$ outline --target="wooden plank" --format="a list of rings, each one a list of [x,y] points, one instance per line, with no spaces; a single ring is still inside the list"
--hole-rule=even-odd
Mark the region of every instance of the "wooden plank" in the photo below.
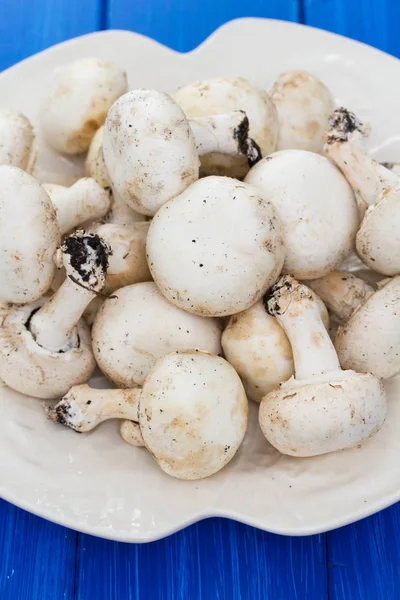
[[[101,28],[103,16],[102,5],[102,0],[40,0],[13,0],[0,2],[0,71],[41,50],[55,44],[73,37],[97,30]]]
[[[0,600],[74,600],[74,581],[77,535],[76,533],[32,515],[0,500]]]
[[[315,598],[319,600],[327,599],[327,584],[325,546],[325,536],[301,538],[280,537],[223,519],[209,519],[158,542],[141,545],[132,545],[108,542],[89,536],[79,536],[76,594],[77,600],[85,600],[90,597],[99,600],[152,600],[156,599],[185,600],[191,599],[234,600],[281,600]]]
[[[154,0],[131,2],[124,0],[109,0],[107,14],[107,28],[129,29],[151,37],[164,44],[182,52],[192,50],[211,34],[214,30],[227,21],[241,17],[265,17],[295,21],[299,20],[298,0],[254,0],[250,3],[245,0],[191,0]]]
[[[339,529],[328,534],[328,573],[330,598],[358,600],[398,600],[400,596],[400,538],[398,534],[400,527],[400,503],[358,523]]]
[[[353,0],[349,1],[343,0],[302,0],[304,3],[303,8],[304,22],[310,25],[335,32],[358,40],[400,57],[400,41],[397,25],[400,19],[400,3],[392,0]]]

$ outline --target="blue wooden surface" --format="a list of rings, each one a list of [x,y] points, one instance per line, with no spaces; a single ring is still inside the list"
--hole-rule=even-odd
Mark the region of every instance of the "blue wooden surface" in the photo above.
[[[223,519],[211,519],[195,525],[164,540],[146,545],[131,545],[109,542],[73,532],[35,517],[0,500],[0,600],[137,600],[215,600],[400,600],[400,504],[366,520],[324,535],[302,538],[283,538]],[[0,0],[0,69],[4,69],[25,57],[58,42],[80,34],[110,27],[132,29],[151,36],[176,49],[184,51],[193,48],[218,26],[229,19],[242,16],[263,16],[303,22],[353,37],[400,56],[398,25],[400,21],[400,3],[396,0],[259,0],[130,0]]]

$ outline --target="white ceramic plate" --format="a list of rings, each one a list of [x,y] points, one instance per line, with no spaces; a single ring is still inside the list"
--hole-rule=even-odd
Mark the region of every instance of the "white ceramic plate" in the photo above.
[[[400,498],[400,382],[392,381],[387,384],[390,400],[389,416],[381,432],[362,448],[310,459],[295,459],[279,455],[264,439],[258,428],[256,406],[252,404],[249,430],[242,448],[226,469],[211,478],[197,482],[181,482],[165,475],[145,450],[129,447],[119,438],[117,422],[108,422],[89,434],[80,435],[46,421],[40,402],[20,395],[5,388],[0,389],[0,495],[5,499],[43,517],[81,531],[116,540],[139,542],[160,538],[204,517],[225,516],[274,532],[295,535],[317,533],[354,521],[386,507]],[[220,75],[242,75],[267,88],[281,71],[294,68],[309,70],[324,80],[340,102],[355,110],[360,117],[372,123],[371,149],[383,160],[400,160],[400,67],[397,60],[367,46],[321,31],[293,24],[257,19],[243,19],[226,24],[191,53],[179,54],[139,35],[118,31],[106,31],[82,37],[52,48],[15,66],[0,76],[0,105],[22,110],[37,124],[37,111],[51,71],[57,66],[84,56],[96,56],[114,61],[128,70],[130,86],[155,87],[169,91],[191,80]],[[81,166],[42,150],[36,176],[44,180],[71,181],[79,174]]]

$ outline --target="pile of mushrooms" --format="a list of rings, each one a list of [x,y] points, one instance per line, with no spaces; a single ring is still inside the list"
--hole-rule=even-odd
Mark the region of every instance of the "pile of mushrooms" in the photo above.
[[[386,418],[387,402],[383,380],[400,373],[400,171],[371,159],[363,144],[369,130],[351,110],[335,107],[331,92],[314,74],[298,71],[280,74],[269,93],[238,75],[193,82],[176,90],[130,89],[122,67],[94,58],[84,58],[57,69],[45,94],[38,124],[6,106],[0,112],[0,378],[17,392],[48,401],[44,410],[50,420],[84,434],[109,419],[120,419],[120,442],[147,449],[163,472],[186,481],[215,475],[240,452],[248,422],[248,400],[259,402],[259,425],[266,439],[281,453],[295,457],[309,457],[359,446],[379,431]],[[76,157],[82,163],[82,177],[67,187],[39,180],[32,175],[40,137],[57,153]],[[355,251],[364,264],[361,278],[344,268]],[[109,381],[106,389],[93,389],[89,382],[96,366]]]

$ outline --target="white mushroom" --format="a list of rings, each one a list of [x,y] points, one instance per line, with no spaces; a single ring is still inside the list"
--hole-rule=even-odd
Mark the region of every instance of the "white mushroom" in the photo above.
[[[341,365],[345,368],[349,368],[362,372],[369,372],[379,378],[389,378],[400,372],[400,276],[382,283],[381,287],[375,292],[367,296],[364,302],[360,304],[343,327],[338,329],[335,341],[335,345]]]
[[[359,223],[358,208],[350,186],[340,171],[325,157],[302,150],[284,150],[273,154],[265,158],[252,168],[245,180],[259,189],[261,196],[272,203],[283,228],[286,250],[286,259],[282,272],[291,274],[299,279],[313,279],[321,277],[338,266],[352,251]]]
[[[96,365],[92,352],[89,327],[81,317],[84,310],[91,300],[103,288],[108,261],[109,250],[103,241],[96,235],[76,232],[64,240],[63,245],[59,251],[62,255],[68,277],[58,291],[49,299],[44,299],[22,306],[10,305],[3,315],[0,330],[0,376],[7,385],[19,392],[41,398],[57,398],[66,393],[71,386],[88,381]]]
[[[302,71],[292,71],[281,74],[275,82],[270,92],[271,97],[277,110],[279,123],[279,134],[277,150],[294,149],[301,149],[319,153],[323,151],[323,142],[322,138],[328,124],[328,119],[334,107],[334,100],[329,90],[319,79],[310,73]]]
[[[129,207],[121,198],[117,192],[113,191],[112,194],[112,203],[111,208],[105,219],[106,222],[119,225],[125,226],[129,226],[134,223],[146,221],[146,217]]]
[[[292,350],[288,338],[276,319],[268,313],[262,299],[246,310],[231,317],[222,335],[222,347],[226,358],[235,369],[241,378],[248,397],[259,403],[267,393],[279,386],[280,383],[290,378],[294,373],[294,366]],[[316,297],[325,327],[329,327],[329,319],[326,307],[320,299]]]
[[[104,302],[105,302],[106,296],[102,296],[98,295],[100,296],[95,297],[86,308],[83,314],[83,316],[90,327],[92,327],[97,314]]]
[[[369,294],[374,292],[374,287],[362,279],[348,272],[336,271],[332,271],[323,277],[318,279],[303,282],[307,285],[318,295],[338,321],[342,323],[347,321],[355,310],[366,298]]]
[[[111,188],[111,182],[104,159],[102,147],[104,128],[103,124],[96,132],[91,141],[85,161],[85,174],[89,177],[93,177],[102,188]]]
[[[149,225],[148,221],[133,223],[128,226],[124,226],[108,223],[97,226],[94,230],[108,245],[112,251],[109,257],[109,263],[103,293],[108,294],[124,286],[151,280],[151,276],[147,262],[146,255],[146,241]]]
[[[153,282],[145,282],[125,287],[119,290],[105,301],[97,315],[92,329],[93,349],[98,364],[105,375],[119,387],[131,387],[142,385],[150,370],[154,365],[157,359],[175,350],[188,350],[197,349],[217,354],[221,353],[221,329],[217,320],[192,315],[170,304],[162,295]]]
[[[91,142],[85,163],[85,174],[95,179],[100,186],[111,191],[111,182],[104,159],[102,147],[104,125],[98,129]],[[120,225],[127,225],[135,222],[142,221],[146,218],[132,209],[123,201],[115,190],[112,191],[112,204],[111,209],[106,218],[107,222]]]
[[[152,280],[146,257],[146,240],[149,223],[145,222],[133,223],[129,226],[123,226],[111,224],[96,224],[90,228],[90,232],[98,234],[111,250],[108,260],[108,266],[104,286],[102,290],[103,295],[94,297],[83,313],[88,325],[92,326],[97,313],[107,296],[119,288],[136,283]],[[53,280],[51,288],[55,291],[61,286],[66,276],[65,271],[59,263],[59,268]]]
[[[111,202],[109,193],[105,190],[92,178],[82,178],[70,187],[66,187],[54,184],[42,184],[49,195],[56,209],[57,217],[61,234],[64,234],[88,221],[95,221],[105,216],[110,208]]]
[[[20,113],[5,109],[0,109],[0,165],[8,165],[20,168],[30,173],[33,168],[36,156],[34,148],[34,141],[35,137],[32,125],[27,117]]]
[[[187,352],[169,354],[158,361],[146,379],[142,389],[124,390],[94,390],[86,386],[73,387],[62,401],[53,408],[47,409],[48,416],[53,420],[79,431],[87,431],[108,418],[128,418],[139,423],[144,444],[161,468],[170,475],[180,479],[193,480],[207,477],[222,469],[235,455],[243,439],[247,427],[248,405],[245,393],[239,377],[231,365],[222,358],[206,353]]]
[[[143,439],[138,422],[139,421],[126,420],[122,420],[120,427],[120,433],[121,437],[124,441],[130,445],[138,447],[142,447],[145,445]]]
[[[256,87],[249,81],[241,77],[220,77],[207,80],[192,82],[175,91],[172,96],[183,110],[188,119],[218,115],[231,111],[242,110],[246,112],[250,123],[249,135],[256,141],[261,150],[262,155],[266,156],[275,150],[278,134],[277,114],[274,105],[266,92]],[[206,175],[226,175],[238,178],[244,177],[250,168],[244,157],[228,156],[219,152],[213,152],[201,155],[201,174]]]
[[[368,206],[375,203],[378,197],[385,188],[393,186],[398,180],[396,174],[387,169],[367,154],[364,144],[364,138],[368,136],[370,131],[369,126],[364,124],[350,111],[342,107],[335,110],[330,116],[328,126],[324,136],[324,152],[330,159],[334,161],[346,177],[352,187]]]
[[[217,115],[208,119],[187,120],[181,108],[167,94],[147,89],[137,89],[129,92],[119,99],[110,109],[104,126],[103,149],[104,158],[113,188],[126,204],[142,214],[153,216],[162,205],[182,192],[199,177],[199,153],[215,150],[237,156],[245,156],[250,164],[255,164],[261,156],[259,146],[248,136],[249,122],[244,112],[238,111],[229,114]]]
[[[87,151],[94,134],[103,123],[110,107],[127,89],[126,73],[115,65],[99,59],[91,58],[82,58],[57,70],[55,73],[41,111],[41,130],[48,144],[58,152],[68,154],[77,154]]]
[[[255,303],[276,280],[281,270],[285,252],[280,224],[271,203],[264,200],[255,188],[231,178],[212,176],[202,179],[193,184],[179,196],[162,206],[151,222],[147,240],[147,250],[149,266],[153,278],[164,295],[173,303],[185,310],[203,316],[226,316],[242,311]]]
[[[387,169],[368,155],[364,147],[363,138],[369,132],[353,113],[343,108],[338,108],[332,115],[329,121],[329,127],[325,136],[325,153],[339,166],[354,189],[369,207],[366,212],[357,235],[356,244],[357,251],[360,257],[367,266],[373,270],[386,275],[395,275],[400,273],[400,254],[398,250],[400,242],[400,178],[394,171]]]
[[[0,171],[0,302],[24,303],[31,302],[41,297],[50,287],[55,271],[53,257],[60,240],[60,234],[55,209],[48,195],[41,185],[31,176],[17,167],[2,165]]]
[[[360,374],[353,371],[342,371],[334,347],[322,322],[314,296],[307,287],[287,276],[280,279],[273,289],[267,307],[284,329],[292,346],[296,376],[265,396],[260,405],[259,420],[262,431],[269,442],[282,453],[297,457],[313,456],[356,446],[366,441],[379,430],[385,420],[387,407],[385,392],[381,381],[370,374]]]

